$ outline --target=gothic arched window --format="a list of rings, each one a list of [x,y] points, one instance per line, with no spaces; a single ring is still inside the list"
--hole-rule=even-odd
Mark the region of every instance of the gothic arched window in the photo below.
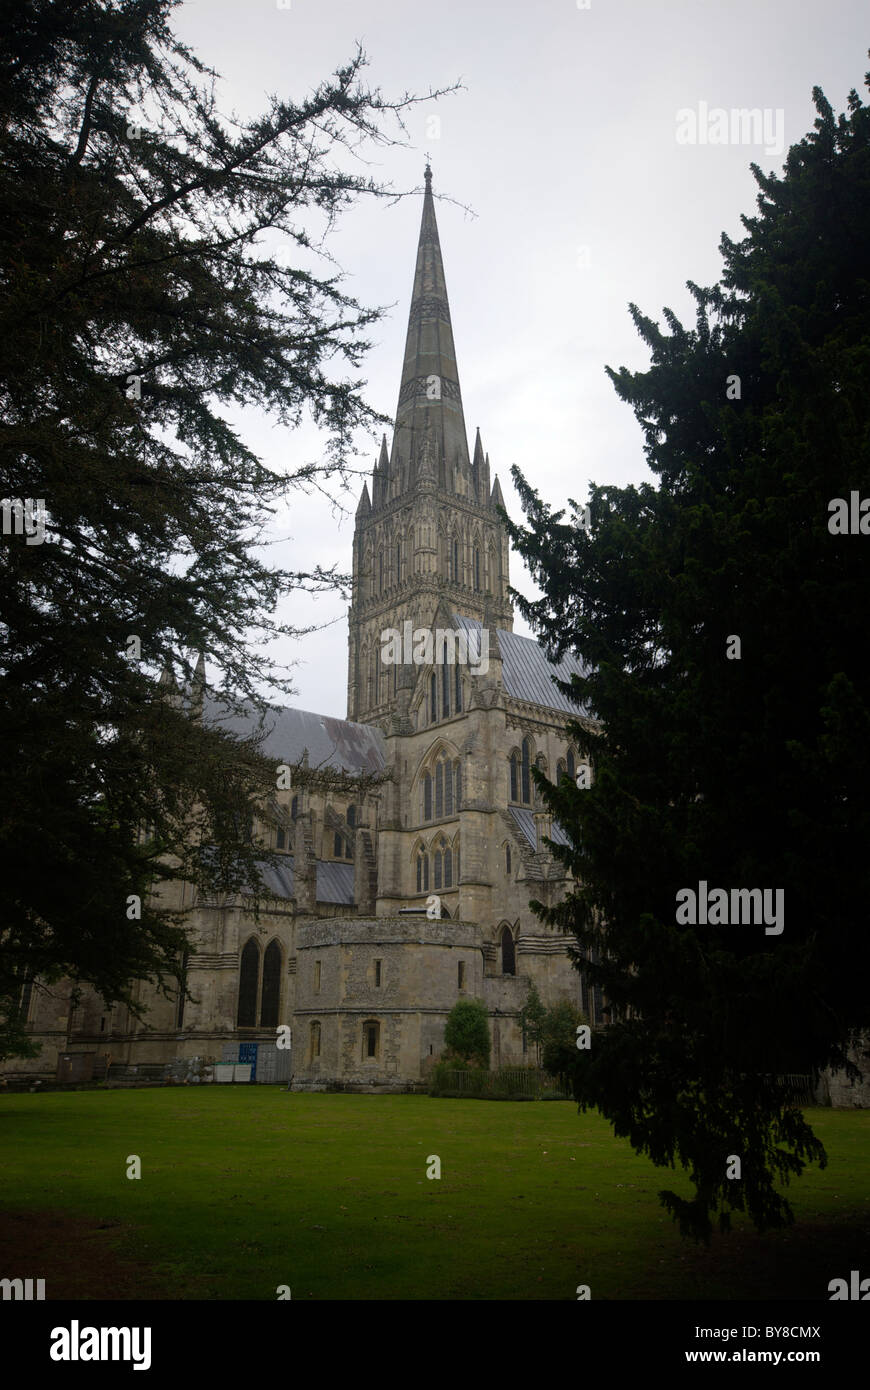
[[[513,803],[519,801],[518,761],[515,751],[510,757],[510,799]]]
[[[435,851],[434,858],[434,888],[436,892],[442,888],[442,851],[440,847]]]
[[[429,865],[428,856],[422,847],[418,852],[417,857],[416,874],[417,892],[429,892]]]
[[[432,781],[431,776],[427,770],[423,777],[423,809],[422,820],[427,821],[432,820]]]
[[[444,815],[443,802],[444,766],[443,759],[439,758],[436,764],[435,773],[435,818],[437,819]]]
[[[445,847],[443,854],[443,884],[446,889],[452,887],[453,878],[452,873],[452,853],[450,847]]]
[[[276,830],[276,849],[285,849],[285,829],[280,825]]]
[[[397,585],[401,583],[401,543],[399,540],[396,544],[395,561],[395,581]]]
[[[437,684],[434,672],[430,678],[430,723],[435,723],[437,720]]]
[[[448,718],[450,713],[450,673],[446,661],[442,666],[442,718]]]
[[[566,765],[567,773],[571,780],[573,781],[575,777],[575,757],[573,749],[569,749],[567,754]]]
[[[260,1026],[272,1028],[277,1026],[279,1013],[282,955],[281,947],[278,941],[273,939],[266,950],[263,965],[263,977],[260,1016]]]
[[[452,543],[452,556],[453,568],[452,579],[454,583],[459,584],[460,580],[459,549],[459,545],[458,540],[454,539]]]
[[[505,864],[506,874],[510,875],[512,871],[512,857],[510,845],[505,845]]]
[[[501,949],[502,971],[503,975],[515,975],[515,945],[512,933],[509,927],[505,925],[501,935]]]
[[[260,952],[257,942],[253,938],[248,940],[242,951],[240,967],[237,1026],[241,1028],[251,1028],[256,1026],[256,1011],[259,980]]]
[[[352,803],[348,808],[345,817],[349,826],[353,828],[356,823],[356,807]]]
[[[452,816],[454,807],[453,782],[453,769],[449,762],[445,761],[444,768],[444,812],[446,816]]]
[[[476,546],[473,551],[473,569],[474,589],[479,592],[481,587],[480,578],[480,550]]]
[[[458,759],[454,764],[455,780],[455,808],[458,814],[461,807],[462,793],[462,784],[461,763]]]
[[[531,748],[529,739],[525,738],[522,744],[522,800],[523,804],[528,804],[531,798],[530,761]]]
[[[299,813],[299,801],[298,794],[292,798],[291,807],[291,818],[296,819]]]
[[[384,586],[384,559],[383,550],[379,548],[378,557],[378,592],[383,594]]]
[[[459,664],[455,668],[455,688],[454,709],[457,714],[462,713],[462,684]]]

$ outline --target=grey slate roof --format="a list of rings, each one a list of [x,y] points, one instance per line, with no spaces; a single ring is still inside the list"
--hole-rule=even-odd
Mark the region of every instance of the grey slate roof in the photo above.
[[[530,809],[513,806],[508,806],[509,812],[532,848],[536,849],[536,833],[533,813]],[[569,839],[557,821],[553,820],[548,838],[559,845],[569,845]]]
[[[553,683],[553,676],[566,680],[573,674],[584,675],[582,663],[569,653],[557,664],[550,663],[537,641],[498,628],[497,634],[502,661],[504,691],[511,697],[576,716],[582,709],[569,701]],[[454,622],[468,633],[479,633],[482,625],[479,621],[454,613]],[[479,638],[474,650],[479,650]]]
[[[385,763],[383,734],[380,728],[291,708],[269,710],[263,719],[263,726],[267,731],[260,748],[264,755],[289,764],[298,763],[307,747],[310,768],[325,766],[350,773],[382,771]],[[204,719],[241,736],[252,734],[258,728],[259,716],[252,706],[240,714],[232,713],[227,707],[206,693],[204,704]]]
[[[264,864],[259,865],[261,876],[267,889],[277,897],[288,899],[294,897],[294,862],[292,856],[286,856],[279,865],[275,866]]]
[[[323,903],[340,904],[354,904],[354,865],[350,863],[340,863],[328,861],[316,861],[316,900]],[[261,864],[263,882],[271,893],[280,898],[289,899],[294,896],[294,856],[285,856],[279,865],[273,866]]]
[[[354,865],[350,863],[342,863],[326,861],[318,861],[316,865],[316,898],[318,902],[341,904],[352,904],[354,900]]]

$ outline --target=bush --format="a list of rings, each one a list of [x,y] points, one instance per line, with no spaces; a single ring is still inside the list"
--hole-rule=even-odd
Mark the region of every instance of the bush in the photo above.
[[[449,1055],[471,1062],[475,1062],[484,1068],[488,1067],[490,1058],[490,1042],[487,1011],[484,1004],[477,1000],[458,1000],[450,1012],[445,1028],[445,1044]]]

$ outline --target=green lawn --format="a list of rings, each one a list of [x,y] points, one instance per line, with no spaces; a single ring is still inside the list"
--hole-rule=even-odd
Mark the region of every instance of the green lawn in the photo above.
[[[48,1274],[47,1290],[69,1287],[69,1268],[77,1269],[75,1293],[98,1297],[87,1273],[100,1258],[128,1271],[118,1295],[175,1298],[274,1299],[278,1285],[290,1285],[293,1299],[574,1299],[577,1284],[590,1284],[593,1299],[826,1298],[828,1280],[867,1265],[870,1224],[870,1112],[812,1110],[811,1122],[828,1149],[829,1167],[809,1170],[790,1190],[798,1224],[760,1239],[739,1217],[736,1232],[705,1249],[683,1241],[656,1199],[664,1185],[689,1194],[686,1176],[652,1167],[595,1114],[579,1115],[571,1102],[504,1103],[409,1096],[297,1095],[272,1087],[203,1087],[0,1096],[0,1188],[15,1231],[37,1234],[40,1212],[74,1218],[89,1232],[80,1261],[67,1249],[67,1273],[52,1286],[52,1270],[21,1268],[19,1274]],[[125,1161],[133,1153],[142,1159],[142,1180],[128,1180]],[[10,1248],[7,1237],[2,1263],[26,1262],[27,1248]],[[441,1180],[425,1177],[430,1154],[441,1159]],[[59,1221],[57,1247],[79,1241]]]

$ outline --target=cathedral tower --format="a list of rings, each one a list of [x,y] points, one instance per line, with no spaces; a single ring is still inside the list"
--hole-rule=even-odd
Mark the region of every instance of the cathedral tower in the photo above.
[[[427,164],[422,218],[402,373],[391,450],[384,435],[372,478],[371,495],[366,482],[357,510],[353,552],[353,601],[349,613],[348,719],[373,723],[397,711],[399,691],[413,682],[413,673],[381,661],[383,634],[411,621],[415,628],[434,626],[439,614],[457,613],[511,631],[514,622],[508,594],[508,540],[496,509],[504,503],[497,479],[490,486],[490,466],[477,431],[473,454],[469,452],[433,196],[431,171]]]

